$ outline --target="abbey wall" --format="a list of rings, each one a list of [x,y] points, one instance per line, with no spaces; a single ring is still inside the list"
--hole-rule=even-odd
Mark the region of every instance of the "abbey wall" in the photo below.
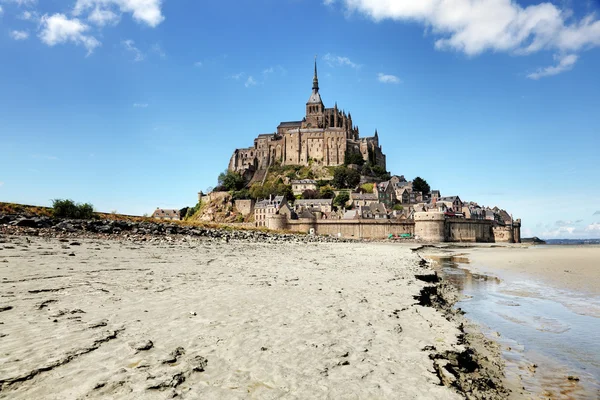
[[[337,166],[343,164],[347,153],[360,154],[364,160],[386,169],[386,160],[380,145],[377,130],[372,137],[360,138],[358,127],[353,124],[351,114],[337,108],[337,102],[333,108],[325,108],[319,92],[316,64],[312,92],[306,105],[305,117],[299,121],[281,122],[274,133],[262,134],[255,139],[252,147],[235,150],[230,160],[228,170],[240,173],[245,176],[251,176],[256,171],[265,169],[274,163],[278,163],[282,165],[308,165],[311,160],[325,166]]]

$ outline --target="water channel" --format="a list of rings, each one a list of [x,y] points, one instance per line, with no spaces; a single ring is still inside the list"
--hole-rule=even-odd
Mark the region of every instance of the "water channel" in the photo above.
[[[600,315],[595,315],[600,308],[600,299],[578,297],[576,293],[549,289],[534,281],[514,280],[472,273],[469,268],[469,259],[458,256],[426,256],[434,261],[434,266],[444,279],[451,281],[462,292],[462,299],[455,305],[466,312],[466,317],[480,326],[486,335],[500,344],[506,365],[506,374],[509,386],[523,388],[527,398],[538,399],[600,399]],[[521,399],[522,394],[513,396]]]

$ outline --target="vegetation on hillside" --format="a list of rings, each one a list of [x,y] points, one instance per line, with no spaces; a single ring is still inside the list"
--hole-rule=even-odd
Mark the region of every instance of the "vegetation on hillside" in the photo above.
[[[348,193],[346,192],[342,192],[336,196],[333,203],[334,203],[334,206],[339,207],[344,207],[346,203],[350,200],[350,197]]]
[[[423,179],[419,177],[416,177],[413,181],[412,185],[414,191],[418,191],[422,192],[423,196],[429,195],[431,191],[429,185],[426,180]]]
[[[335,168],[332,183],[334,187],[339,189],[354,188],[360,183],[360,178],[361,176],[359,172],[353,169],[342,166]]]
[[[94,209],[92,205],[88,203],[76,203],[72,200],[68,199],[52,199],[53,216],[60,218],[87,219],[93,218],[94,214]]]

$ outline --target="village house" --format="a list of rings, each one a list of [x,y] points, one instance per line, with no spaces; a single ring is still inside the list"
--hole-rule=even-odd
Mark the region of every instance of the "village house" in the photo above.
[[[479,219],[477,220],[485,219],[484,213],[482,209],[479,205],[475,204],[465,204],[462,208],[462,212],[464,215],[466,219]]]
[[[456,213],[462,213],[462,206],[463,208],[462,202],[459,197],[460,196],[449,196],[445,197],[441,197],[437,199],[436,203],[444,203],[447,207],[449,211]]]
[[[267,218],[272,215],[279,213],[279,212],[283,205],[287,205],[284,196],[270,196],[270,198],[262,200],[257,202],[254,209],[255,213],[255,226],[260,227],[267,227]]]
[[[373,203],[378,203],[378,195],[373,193],[350,193],[350,201],[352,205],[356,208],[360,206],[367,206]]]
[[[299,213],[306,209],[312,212],[319,212],[323,213],[327,215],[331,213],[333,208],[333,199],[299,199],[294,202],[294,212]]]
[[[163,209],[157,208],[152,215],[152,218],[164,220],[181,220],[180,210],[172,209]]]
[[[374,185],[374,193],[377,195],[379,203],[383,203],[387,208],[391,209],[396,202],[396,194],[392,184],[390,180],[381,182]]]
[[[304,179],[300,180],[293,180],[291,181],[292,189],[294,195],[301,195],[304,191],[309,190],[317,190],[317,183],[315,180],[307,179]]]
[[[367,206],[363,206],[359,207],[358,212],[359,218],[366,219],[389,219],[389,215],[388,215],[386,207],[383,203],[373,203]]]

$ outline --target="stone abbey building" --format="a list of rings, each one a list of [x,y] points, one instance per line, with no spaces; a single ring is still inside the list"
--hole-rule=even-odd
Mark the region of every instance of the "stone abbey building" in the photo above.
[[[359,138],[359,128],[353,124],[351,114],[338,109],[337,102],[333,108],[325,108],[319,92],[316,60],[315,62],[312,92],[306,104],[306,116],[300,121],[281,122],[274,133],[260,134],[254,141],[254,146],[235,150],[230,160],[229,170],[241,173],[248,178],[252,177],[256,171],[265,170],[270,165],[277,162],[283,165],[307,165],[311,160],[325,166],[337,166],[343,164],[346,154],[351,153],[359,154],[373,165],[378,165],[386,169],[386,159],[379,142],[377,130],[373,137]]]

